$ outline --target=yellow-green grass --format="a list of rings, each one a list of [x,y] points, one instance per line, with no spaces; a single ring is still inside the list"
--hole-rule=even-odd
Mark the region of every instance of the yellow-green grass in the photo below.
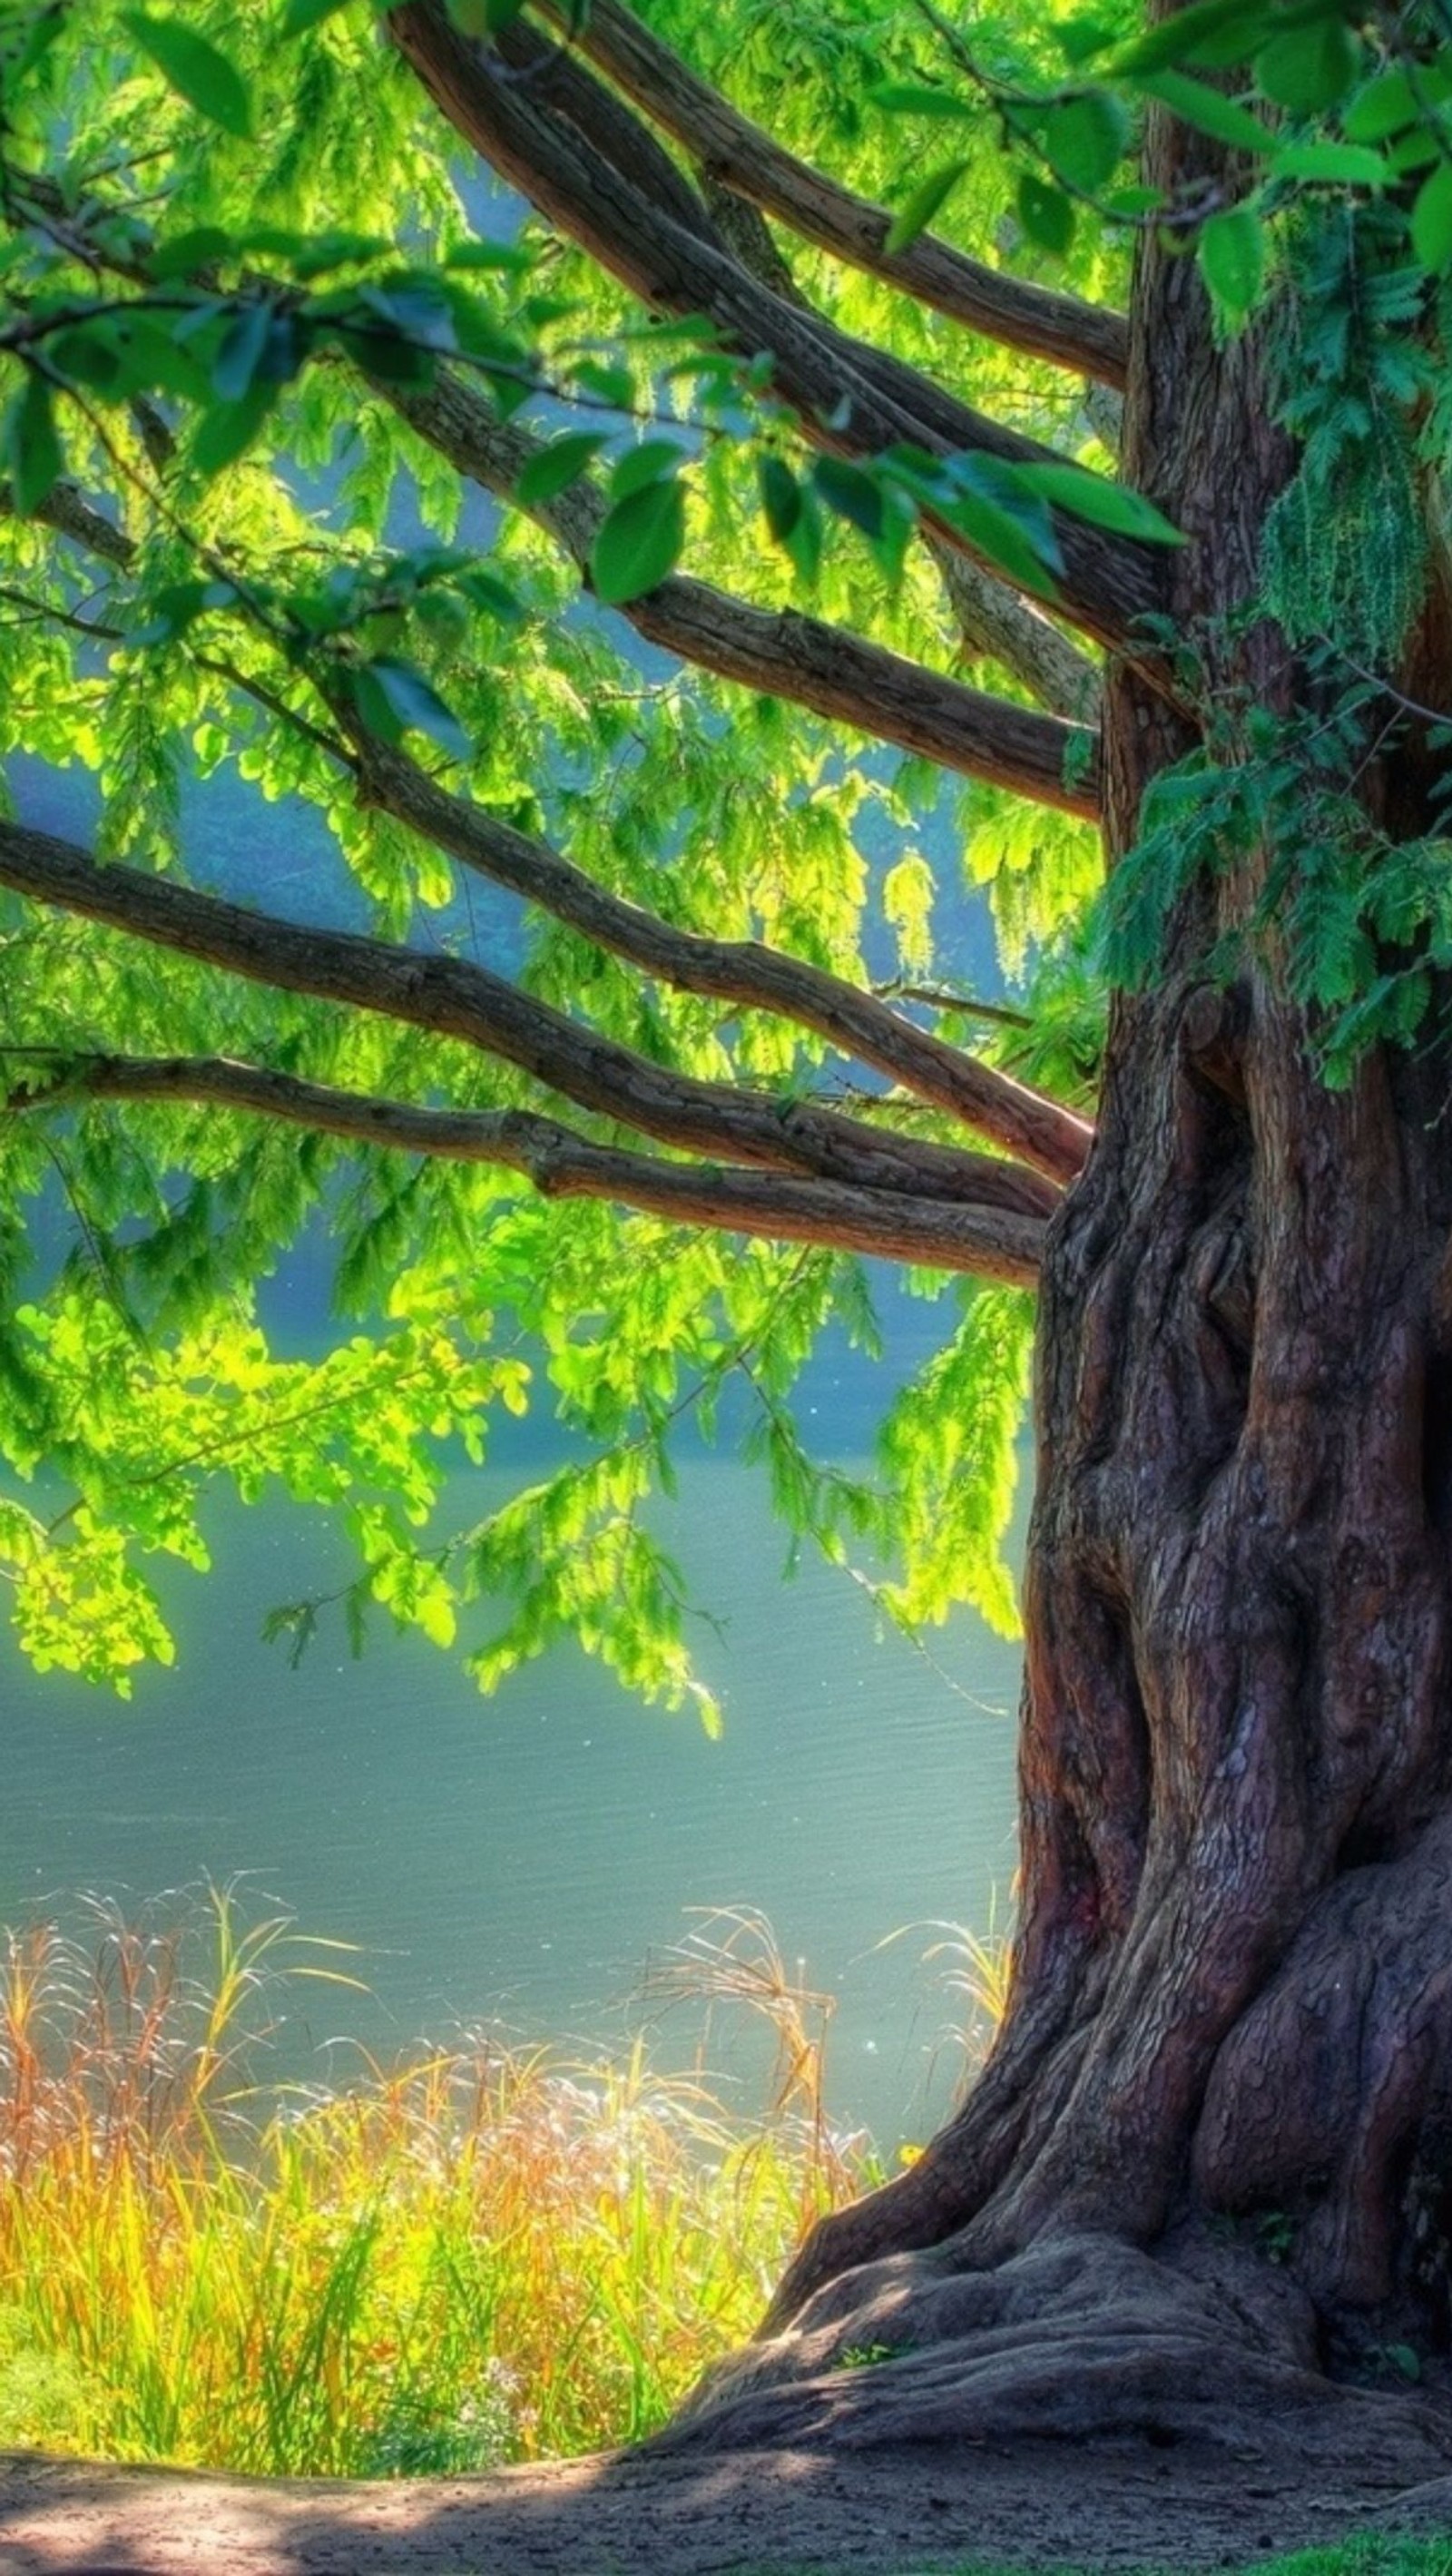
[[[281,1918],[244,1927],[228,1897],[214,1896],[206,1973],[188,1974],[183,1936],[98,1914],[93,1939],[78,1943],[45,1926],[11,1938],[0,1964],[0,2441],[125,2460],[162,2460],[266,2474],[421,2474],[571,2453],[637,2438],[661,2423],[708,2362],[749,2333],[792,2246],[812,2217],[873,2177],[866,2149],[834,2138],[821,2107],[821,2038],[754,1920],[722,1917],[694,1939],[702,1983],[756,1982],[789,2075],[764,2123],[729,2115],[701,2084],[655,2076],[639,2051],[622,2065],[587,2068],[485,2042],[365,2076],[342,2091],[255,2092],[252,2051],[280,1977],[348,1977],[326,1945],[300,1942]]]

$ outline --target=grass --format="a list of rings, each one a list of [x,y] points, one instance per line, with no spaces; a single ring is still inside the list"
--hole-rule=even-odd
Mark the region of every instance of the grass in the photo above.
[[[771,2114],[758,2124],[727,2114],[701,2083],[655,2076],[639,2051],[624,2064],[578,2068],[551,2054],[480,2044],[369,2073],[349,2090],[258,2094],[254,2070],[279,1983],[301,1975],[356,1983],[333,1948],[300,1940],[283,1918],[245,1924],[228,1894],[211,1896],[206,1961],[190,1967],[198,1935],[94,1909],[91,1936],[77,1942],[44,1925],[7,1938],[0,1960],[0,2444],[272,2474],[429,2474],[577,2452],[639,2437],[660,2424],[710,2361],[748,2335],[792,2247],[813,2217],[875,2177],[866,2148],[835,2137],[821,2106],[826,2002],[791,1979],[759,1917],[712,1915],[658,1970],[657,2001],[688,1992],[766,2013],[780,2050]]]

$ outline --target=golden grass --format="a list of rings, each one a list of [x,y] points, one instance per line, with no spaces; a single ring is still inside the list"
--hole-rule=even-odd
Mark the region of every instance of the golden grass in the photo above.
[[[771,2116],[759,2125],[726,2113],[701,2084],[653,2075],[639,2050],[624,2065],[574,2068],[555,2055],[480,2044],[366,2076],[347,2091],[258,2095],[248,2068],[279,1979],[310,1974],[353,1983],[328,1945],[302,1941],[280,1917],[244,1926],[229,1895],[211,1896],[209,1968],[191,1974],[183,1937],[96,1909],[92,1937],[78,1943],[45,1926],[10,1937],[0,1959],[0,2442],[254,2472],[339,2475],[433,2473],[579,2451],[639,2437],[662,2422],[710,2361],[748,2334],[803,2227],[876,2175],[866,2146],[834,2137],[821,2104],[827,2002],[790,1977],[759,1917],[709,1917],[662,1972],[667,1985],[750,2003],[773,2019],[784,2055]]]

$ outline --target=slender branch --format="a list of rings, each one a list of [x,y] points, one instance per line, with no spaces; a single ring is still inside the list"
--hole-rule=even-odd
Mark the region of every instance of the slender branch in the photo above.
[[[81,1096],[167,1102],[209,1102],[383,1148],[515,1169],[545,1196],[581,1195],[615,1202],[675,1221],[874,1254],[1028,1285],[1037,1278],[1045,1226],[1041,1217],[719,1165],[678,1164],[593,1143],[557,1121],[524,1111],[450,1112],[338,1091],[297,1077],[220,1058],[132,1059],[100,1056],[69,1060],[54,1081],[14,1088],[3,1103],[9,1113],[31,1112]]]
[[[969,654],[987,654],[1022,681],[1045,709],[1084,726],[1097,726],[1102,692],[1102,678],[1096,663],[1069,640],[1051,619],[982,566],[946,544],[934,530],[927,531],[927,544],[939,568],[950,607]]]
[[[997,1025],[1026,1030],[1033,1025],[1030,1015],[1009,1005],[990,1001],[940,986],[925,986],[905,979],[893,979],[872,988],[883,999],[894,999],[938,1011],[957,1014]]]
[[[585,1027],[469,960],[296,923],[114,863],[99,867],[77,846],[17,824],[0,821],[0,885],[267,986],[374,1011],[503,1059],[579,1106],[672,1146],[846,1183],[953,1202],[982,1201],[1037,1215],[1043,1211],[1043,1183],[1012,1164],[900,1137],[811,1105],[681,1074]]]
[[[1099,814],[1096,759],[1083,727],[971,689],[847,631],[794,611],[772,613],[700,581],[677,574],[619,612],[646,639],[693,663],[763,693],[773,694],[970,775],[1091,820]],[[445,370],[425,392],[369,379],[412,429],[472,480],[513,503],[520,475],[544,442],[515,424],[502,422],[488,402]],[[554,499],[520,504],[588,573],[591,545],[608,509],[600,490],[583,477]],[[1095,683],[1094,669],[1043,620],[1033,621]]]
[[[729,344],[749,355],[770,354],[775,391],[797,411],[807,437],[844,454],[876,453],[906,441],[938,454],[971,453],[1013,461],[1042,461],[1050,452],[928,384],[926,379],[790,305],[636,189],[578,129],[550,115],[497,61],[457,33],[435,0],[407,0],[388,15],[387,30],[453,125],[497,170],[653,310],[710,317]],[[1060,605],[1073,622],[1116,650],[1126,645],[1137,619],[1162,604],[1163,577],[1154,550],[1062,515],[1058,527],[1064,569]],[[946,542],[978,559],[982,551],[960,531],[934,519]]]
[[[733,107],[617,0],[593,0],[578,27],[577,41],[589,58],[716,179],[836,257],[886,278],[915,298],[999,342],[1122,388],[1128,370],[1128,329],[1123,315],[1007,277],[928,234],[894,254],[884,248],[892,217],[801,161]],[[544,0],[561,24],[576,27],[570,0]]]

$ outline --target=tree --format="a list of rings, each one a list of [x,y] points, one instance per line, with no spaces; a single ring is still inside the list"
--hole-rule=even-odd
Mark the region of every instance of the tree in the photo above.
[[[1186,2423],[1205,2402],[1298,2409],[1346,2382],[1436,2374],[1452,2327],[1452,1999],[1447,1024],[1445,365],[1452,59],[1436,9],[1206,0],[1143,25],[1114,6],[1047,32],[838,1],[804,13],[490,0],[290,0],[274,19],[86,12],[21,10],[6,33],[7,724],[12,745],[98,769],[105,803],[94,849],[5,820],[8,1273],[33,1283],[33,1212],[68,1200],[77,1241],[3,1341],[6,1455],[67,1482],[50,1516],[7,1501],[1,1527],[29,1651],[107,1675],[167,1643],[138,1555],[201,1552],[195,1489],[218,1466],[346,1509],[364,1560],[348,1613],[378,1602],[448,1643],[462,1602],[512,1603],[473,1661],[485,1682],[567,1624],[645,1690],[691,1691],[675,1571],[636,1516],[676,1418],[745,1383],[782,1507],[820,1545],[898,1544],[887,1609],[920,1620],[967,1596],[996,1609],[1027,1317],[1037,1284],[1037,1485],[1025,1580],[1021,1910],[1006,2025],[965,2105],[912,2168],[809,2239],[756,2346],[687,2430],[720,2441]],[[791,1375],[831,1314],[871,1331],[859,1255],[968,1283],[952,1339],[890,1419],[875,1491],[813,1464],[789,1416]],[[597,1451],[462,1539],[426,1530],[443,1440],[528,1397],[500,1312],[544,1346],[557,1393]],[[1011,964],[1036,963],[1023,1012],[934,982],[921,805],[955,776]],[[356,891],[274,893],[292,808],[243,903],[217,889],[188,759],[321,810]],[[392,1329],[307,1368],[265,1350],[249,1287],[319,1211],[338,1239],[342,1299],[382,1304]],[[538,212],[517,235],[498,196],[458,204],[449,156],[466,146]],[[461,493],[507,504],[491,548],[454,541]],[[910,835],[884,879],[852,838],[866,816]],[[866,977],[864,915],[894,925],[898,973]],[[387,514],[405,473],[433,534],[405,546]],[[481,893],[481,879],[529,907],[530,941]],[[322,1606],[280,1614],[300,1651]]]

